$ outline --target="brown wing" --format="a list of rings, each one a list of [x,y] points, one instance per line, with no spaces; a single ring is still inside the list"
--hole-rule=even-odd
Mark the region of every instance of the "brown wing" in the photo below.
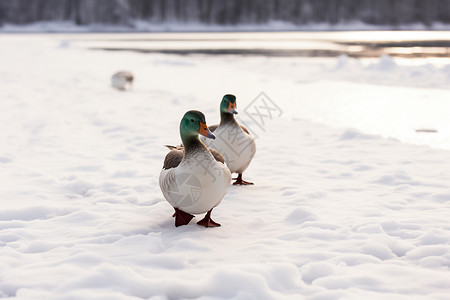
[[[178,166],[183,158],[184,154],[184,150],[172,149],[166,156],[164,162],[163,168],[166,169],[174,168]]]
[[[219,125],[217,124],[215,125],[208,126],[209,130],[212,132],[213,132],[217,129]]]
[[[164,145],[167,147],[172,150],[166,155],[164,162],[164,164],[163,168],[166,169],[174,168],[178,166],[182,159],[184,155],[184,146],[182,145],[174,146],[168,145]],[[214,149],[210,148],[208,148],[211,153],[217,162],[218,161],[224,163],[224,159],[220,152]]]
[[[165,147],[169,148],[171,150],[175,149],[178,150],[183,150],[184,152],[184,146],[181,144],[176,146],[169,145],[165,145]]]
[[[250,134],[247,128],[242,125],[240,125],[241,129],[248,134]]]
[[[224,159],[220,152],[215,149],[209,148],[208,148],[209,150],[216,160],[217,161],[224,163]]]

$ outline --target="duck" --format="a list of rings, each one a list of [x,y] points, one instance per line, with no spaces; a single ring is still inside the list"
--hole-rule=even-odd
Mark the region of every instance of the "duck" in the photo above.
[[[165,157],[163,165],[159,178],[159,184],[164,197],[174,209],[175,227],[189,224],[195,214],[201,214],[206,213],[203,219],[196,223],[206,227],[217,227],[222,225],[210,219],[212,210],[220,204],[231,182],[231,173],[225,163],[223,156],[216,149],[208,149],[204,143],[199,139],[199,134],[209,139],[214,139],[215,135],[211,132],[206,123],[205,117],[202,112],[195,110],[191,110],[185,113],[180,123],[180,134],[182,142],[182,146],[168,146],[170,150]]]
[[[111,81],[112,86],[117,89],[123,91],[131,89],[134,80],[134,76],[131,72],[127,71],[119,71],[112,76]]]
[[[232,173],[236,173],[238,174],[237,178],[232,178],[236,181],[232,185],[253,185],[254,183],[242,179],[242,175],[249,165],[253,158],[256,152],[256,145],[255,140],[247,128],[239,124],[236,120],[234,116],[238,114],[237,109],[236,96],[231,94],[225,94],[220,103],[220,124],[210,126],[210,131],[214,133],[217,139],[208,141],[202,138],[202,141],[209,147],[218,150],[223,156],[227,165]]]

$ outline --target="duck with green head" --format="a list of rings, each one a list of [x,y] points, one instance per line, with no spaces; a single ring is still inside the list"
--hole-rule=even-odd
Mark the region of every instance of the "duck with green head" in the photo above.
[[[202,139],[208,147],[218,150],[222,154],[227,165],[232,173],[237,173],[238,175],[233,185],[253,185],[253,183],[242,179],[242,175],[249,165],[256,152],[256,146],[254,138],[244,126],[238,124],[234,116],[237,112],[236,96],[229,94],[224,95],[220,103],[220,124],[216,125],[210,126],[210,130],[214,133],[217,138],[210,141],[202,138]]]
[[[199,111],[192,110],[185,113],[180,123],[180,133],[183,146],[173,147],[169,147],[172,150],[166,155],[159,179],[160,187],[165,198],[175,208],[175,226],[179,226],[188,224],[194,216],[191,214],[207,214],[198,224],[207,227],[216,227],[221,225],[212,220],[210,215],[213,208],[219,204],[224,196],[231,181],[231,174],[222,157],[219,152],[213,149],[208,149],[205,145],[199,138],[199,134],[210,139],[214,139],[215,137],[206,125],[205,116]]]

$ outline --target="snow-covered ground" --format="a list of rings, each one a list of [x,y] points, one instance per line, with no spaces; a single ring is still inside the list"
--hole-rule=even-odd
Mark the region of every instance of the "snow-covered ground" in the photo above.
[[[288,58],[146,54],[131,52],[88,51],[77,43],[77,36],[39,35],[0,35],[0,42],[0,277],[0,297],[15,299],[423,299],[447,299],[450,292],[450,117],[450,65],[447,60],[397,60],[386,56],[376,59],[358,60],[347,58]],[[204,228],[195,224],[174,228],[172,216],[173,209],[163,198],[158,185],[158,176],[167,150],[163,145],[180,143],[178,124],[185,111],[197,108],[205,113],[208,124],[218,123],[218,102],[226,92],[237,95],[239,117],[257,136],[257,154],[244,176],[255,186],[230,187],[222,203],[213,212],[214,219],[223,225],[218,228]],[[134,90],[120,93],[110,87],[110,75],[121,69],[132,71],[136,78]],[[415,132],[419,128],[438,132]]]

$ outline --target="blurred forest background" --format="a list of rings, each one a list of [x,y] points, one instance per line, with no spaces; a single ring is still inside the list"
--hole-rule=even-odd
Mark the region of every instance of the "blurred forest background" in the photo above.
[[[133,27],[134,22],[141,21],[152,23],[187,23],[223,25],[265,24],[275,21],[280,21],[297,25],[317,24],[321,23],[330,24],[345,24],[356,22],[371,25],[381,25],[395,27],[400,25],[419,24],[430,26],[435,23],[444,24],[450,24],[450,0],[264,0],[112,0],[0,0],[0,24],[14,24],[19,25],[45,21],[66,21],[79,25],[101,24],[126,26]]]

